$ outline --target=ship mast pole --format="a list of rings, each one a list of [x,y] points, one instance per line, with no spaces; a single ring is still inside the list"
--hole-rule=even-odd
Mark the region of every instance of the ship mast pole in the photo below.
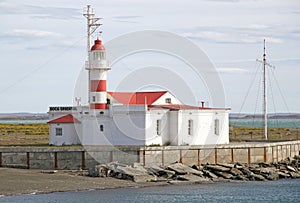
[[[267,86],[266,65],[267,65],[266,60],[266,55],[265,38],[264,40],[264,46],[263,63],[263,105],[264,119],[263,123],[264,129],[264,137],[266,141],[268,139],[267,122]]]

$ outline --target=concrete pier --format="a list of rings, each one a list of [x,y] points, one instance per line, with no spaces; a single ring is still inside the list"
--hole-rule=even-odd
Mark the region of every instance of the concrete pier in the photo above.
[[[175,162],[179,162],[189,166],[194,165],[224,163],[231,163],[235,162],[246,163],[252,163],[267,162],[265,163],[277,162],[289,157],[299,155],[300,147],[300,141],[290,141],[286,142],[260,143],[233,143],[224,145],[186,146],[169,146],[153,147],[141,146],[143,147],[129,146],[116,147],[110,146],[85,146],[45,147],[0,147],[0,167],[11,167],[33,169],[86,169],[94,166],[99,163],[106,163],[116,161],[126,164],[131,164],[135,162],[139,162],[146,166],[153,164],[165,166]]]

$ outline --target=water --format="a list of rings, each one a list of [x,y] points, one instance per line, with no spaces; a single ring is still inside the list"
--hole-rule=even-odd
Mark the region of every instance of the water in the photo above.
[[[45,124],[50,120],[44,119],[41,119],[37,120],[0,120],[0,124]]]
[[[258,182],[221,183],[206,184],[184,185],[157,187],[135,188],[110,189],[106,190],[79,191],[75,192],[63,192],[46,194],[24,195],[0,197],[0,202],[23,202],[21,203],[42,202],[54,203],[58,202],[73,203],[79,202],[81,203],[88,202],[106,202],[104,203],[126,202],[130,203],[139,202],[147,203],[156,202],[178,203],[187,202],[264,202],[299,202],[300,196],[300,179],[290,179],[288,180]]]
[[[300,128],[300,119],[268,119],[268,127],[273,128]],[[229,123],[231,124],[229,125],[237,126],[256,127],[262,127],[263,125],[263,120],[261,119],[257,119],[230,119]]]

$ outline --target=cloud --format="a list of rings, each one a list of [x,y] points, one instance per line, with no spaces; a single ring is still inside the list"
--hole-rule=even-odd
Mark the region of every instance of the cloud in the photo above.
[[[206,27],[198,27],[191,29],[187,32],[183,32],[183,36],[188,38],[195,39],[211,41],[219,43],[245,43],[249,44],[254,43],[261,43],[265,39],[271,43],[283,43],[284,39],[284,35],[282,32],[275,30],[269,26],[264,25],[260,24],[251,24],[248,26],[224,27],[212,27],[214,26]]]
[[[39,18],[43,19],[45,18],[58,19],[62,19],[64,20],[78,18],[81,16],[81,10],[79,9],[70,8],[58,7],[40,6],[26,5],[16,4],[9,2],[7,2],[3,1],[5,2],[0,2],[0,13],[3,15],[28,15],[33,18]]]
[[[23,29],[16,29],[12,31],[11,35],[13,36],[30,37],[37,37],[44,38],[42,37],[59,38],[63,36],[59,33],[46,31],[40,30]]]
[[[129,15],[125,15],[127,16],[115,16],[112,18],[121,19],[134,19],[139,18],[142,16],[138,16],[134,15],[135,16]]]
[[[249,71],[245,69],[239,68],[217,68],[217,71],[220,73],[236,74],[242,74],[249,73]]]
[[[240,1],[238,0],[207,0],[205,1],[218,2],[224,2],[229,3],[227,2],[232,3],[236,3]]]
[[[131,15],[127,15],[125,16],[115,16],[111,19],[114,20],[112,21],[119,22],[134,23],[136,23],[134,24],[141,23],[135,19],[137,19],[141,17],[142,16]]]

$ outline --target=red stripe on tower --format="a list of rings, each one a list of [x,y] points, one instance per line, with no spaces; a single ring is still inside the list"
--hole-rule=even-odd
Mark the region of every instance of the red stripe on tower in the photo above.
[[[102,91],[106,92],[106,80],[99,80],[101,81],[95,80],[91,80],[90,83],[91,91],[94,92],[104,92]]]

